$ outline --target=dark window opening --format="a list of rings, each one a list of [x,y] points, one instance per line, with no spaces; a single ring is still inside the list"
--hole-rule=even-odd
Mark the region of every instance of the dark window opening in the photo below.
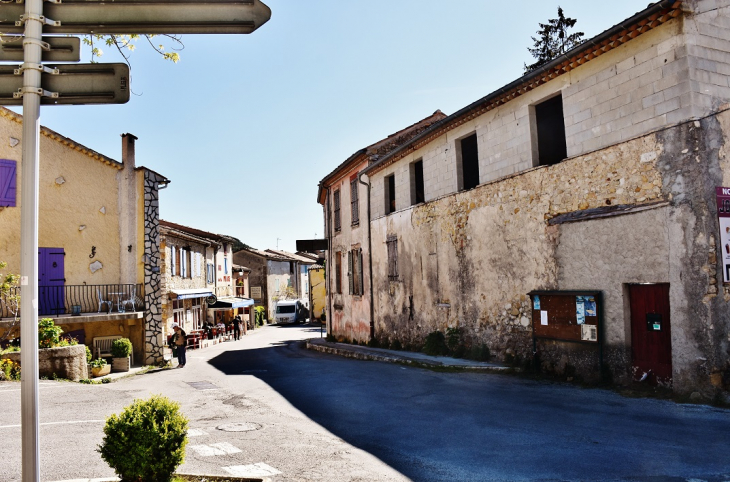
[[[567,151],[564,118],[563,113],[562,95],[558,95],[535,106],[535,115],[536,119],[539,165],[553,165],[567,158]]]
[[[340,205],[340,191],[337,189],[334,193],[334,223],[335,231],[341,231]]]
[[[423,161],[419,160],[411,164],[411,179],[412,183],[411,202],[413,205],[425,202],[424,176],[423,175]]]
[[[463,185],[461,189],[466,190],[476,187],[479,183],[479,169],[478,156],[477,137],[476,133],[465,138],[460,141],[461,149],[461,165]]]
[[[342,292],[341,280],[342,268],[341,252],[335,252],[335,292],[340,295]]]
[[[390,175],[385,178],[385,188],[386,214],[394,213],[396,209],[395,188],[395,175]]]

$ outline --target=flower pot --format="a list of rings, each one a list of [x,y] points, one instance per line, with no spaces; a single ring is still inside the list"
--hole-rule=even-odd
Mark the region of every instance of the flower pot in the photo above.
[[[130,357],[129,356],[122,358],[112,358],[112,370],[115,372],[126,372],[130,371]]]
[[[111,372],[111,365],[108,365],[108,364],[101,367],[92,367],[92,376],[95,377],[99,377],[107,375]]]

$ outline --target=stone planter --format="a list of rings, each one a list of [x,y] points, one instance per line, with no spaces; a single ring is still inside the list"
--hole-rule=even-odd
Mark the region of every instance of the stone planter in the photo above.
[[[39,377],[44,378],[52,378],[54,377],[76,381],[88,378],[85,345],[75,345],[71,346],[42,349],[38,349]],[[20,364],[20,352],[12,352],[2,356],[2,358],[7,358],[12,360],[16,363]]]
[[[130,356],[123,358],[112,358],[112,372],[126,372],[130,371],[131,366],[130,361]]]
[[[99,377],[107,375],[111,372],[111,365],[108,364],[101,367],[92,367],[92,376],[95,377]]]

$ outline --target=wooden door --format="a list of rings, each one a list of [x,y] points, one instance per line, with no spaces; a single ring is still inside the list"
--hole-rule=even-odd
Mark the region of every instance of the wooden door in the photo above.
[[[632,369],[634,378],[637,382],[642,380],[646,383],[672,386],[671,332],[669,297],[669,284],[629,285],[631,316],[631,327]]]
[[[38,282],[39,288],[39,315],[55,315],[65,313],[64,288],[65,282],[64,259],[65,254],[63,248],[39,248],[39,261],[38,266],[39,278]]]

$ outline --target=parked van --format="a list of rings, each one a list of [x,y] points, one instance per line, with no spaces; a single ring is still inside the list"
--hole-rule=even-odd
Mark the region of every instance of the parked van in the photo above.
[[[309,315],[308,310],[301,300],[295,299],[297,300],[281,300],[276,303],[275,314],[275,323],[299,323],[305,321]]]

